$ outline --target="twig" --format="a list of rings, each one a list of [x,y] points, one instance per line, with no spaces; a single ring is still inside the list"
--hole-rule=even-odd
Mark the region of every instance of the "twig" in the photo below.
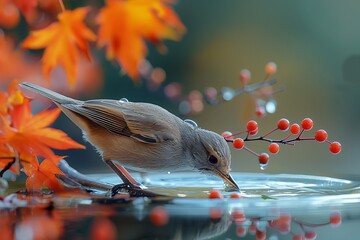
[[[7,163],[7,164],[0,172],[0,177],[3,177],[3,174],[12,167],[12,166],[16,161],[16,157],[0,157],[0,159],[12,159],[12,161]]]

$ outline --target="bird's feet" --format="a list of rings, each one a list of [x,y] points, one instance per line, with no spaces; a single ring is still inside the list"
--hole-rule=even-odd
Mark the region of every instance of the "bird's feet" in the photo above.
[[[149,191],[147,191],[138,186],[131,184],[127,183],[129,184],[122,183],[124,184],[118,184],[113,186],[111,190],[111,197],[113,197],[119,192],[125,192],[129,194],[131,198],[132,197],[153,197],[162,196],[162,195]]]

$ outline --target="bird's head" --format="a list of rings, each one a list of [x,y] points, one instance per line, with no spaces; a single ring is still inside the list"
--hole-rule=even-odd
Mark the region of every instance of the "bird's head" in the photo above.
[[[199,145],[193,148],[197,150],[193,151],[194,163],[196,169],[202,172],[216,175],[220,177],[229,185],[235,190],[239,190],[238,186],[230,174],[231,156],[230,150],[228,145],[224,138],[218,134],[211,131],[206,130],[199,128],[195,129],[198,141],[199,142],[195,143]]]

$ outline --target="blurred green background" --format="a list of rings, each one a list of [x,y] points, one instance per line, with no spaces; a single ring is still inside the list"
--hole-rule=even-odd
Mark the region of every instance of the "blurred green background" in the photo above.
[[[328,145],[311,142],[298,143],[296,147],[282,146],[279,154],[271,157],[270,164],[264,173],[292,173],[356,178],[359,174],[360,164],[358,157],[360,153],[359,123],[360,119],[360,86],[359,82],[360,78],[360,1],[311,0],[297,1],[247,1],[229,0],[225,1],[200,0],[196,1],[180,1],[174,6],[189,31],[181,42],[166,42],[169,52],[164,56],[151,49],[148,59],[153,65],[164,68],[167,73],[167,82],[181,82],[186,90],[196,89],[201,90],[209,86],[220,88],[226,86],[239,87],[238,74],[243,67],[252,71],[252,82],[259,81],[264,77],[264,65],[269,61],[275,61],[279,69],[275,76],[280,81],[277,85],[286,86],[286,91],[275,96],[278,103],[277,112],[258,120],[262,134],[275,127],[279,118],[286,117],[292,122],[300,122],[305,117],[311,117],[315,124],[314,130],[322,127],[328,131],[330,140],[340,141],[344,147],[340,155],[332,155],[328,150]],[[145,85],[136,86],[126,77],[119,75],[119,68],[110,63],[103,61],[105,84],[100,97],[119,99],[125,97],[132,101],[143,101],[158,104],[177,114],[176,106],[170,103],[161,92],[149,92]],[[204,112],[192,117],[200,126],[220,133],[226,130],[234,131],[243,129],[247,121],[246,108],[249,103],[249,96],[244,95],[230,102],[216,106],[205,106]],[[109,171],[89,144],[86,156],[82,151],[70,151],[68,161],[81,172],[94,172]],[[233,150],[232,171],[253,172],[261,172],[256,158],[244,151]],[[63,128],[69,128],[72,136],[81,138],[81,134],[70,121],[65,120],[58,123]],[[267,144],[258,143],[247,145],[260,152],[266,150]]]

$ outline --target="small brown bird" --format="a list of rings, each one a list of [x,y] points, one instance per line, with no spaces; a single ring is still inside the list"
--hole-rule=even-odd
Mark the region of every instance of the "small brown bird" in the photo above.
[[[113,100],[103,99],[83,101],[73,99],[34,84],[24,82],[19,86],[39,94],[53,101],[83,132],[84,138],[97,148],[104,162],[108,164],[122,180],[124,184],[116,185],[113,190],[113,194],[122,189],[141,191],[141,184],[132,178],[125,168],[140,172],[169,172],[189,170],[194,170],[219,176],[235,190],[240,190],[230,173],[231,156],[229,147],[225,139],[216,133],[200,128],[191,120],[184,121],[162,108],[154,104],[129,102],[125,99],[121,100]]]

